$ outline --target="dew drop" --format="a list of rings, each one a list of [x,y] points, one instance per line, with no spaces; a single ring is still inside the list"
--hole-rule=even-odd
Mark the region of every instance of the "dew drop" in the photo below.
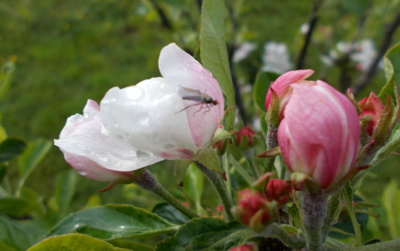
[[[143,95],[143,92],[141,88],[136,86],[132,88],[126,93],[126,94],[128,98],[128,99],[132,100],[136,100],[140,99]]]
[[[142,161],[146,161],[150,159],[152,156],[152,154],[150,153],[138,150],[136,153],[138,159]]]
[[[147,125],[148,124],[150,120],[150,116],[148,114],[144,113],[140,115],[139,118],[138,122],[143,125]]]
[[[82,176],[86,176],[88,173],[86,171],[82,170],[77,170],[78,173]]]
[[[98,156],[98,158],[100,161],[107,162],[109,161],[109,158],[104,156]]]

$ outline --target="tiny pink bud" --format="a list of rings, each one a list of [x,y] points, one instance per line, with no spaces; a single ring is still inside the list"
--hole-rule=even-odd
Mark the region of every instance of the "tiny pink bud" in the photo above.
[[[255,143],[255,136],[257,133],[251,129],[251,126],[246,126],[239,130],[236,137],[236,143],[240,146],[244,147],[244,148],[253,146]]]
[[[359,114],[360,119],[367,116],[371,118],[366,128],[367,134],[370,136],[372,136],[377,126],[380,119],[382,113],[385,107],[381,100],[376,96],[374,92],[371,92],[369,96],[359,101],[358,104],[361,110],[360,116]]]
[[[274,200],[278,202],[280,204],[284,204],[289,200],[291,192],[292,192],[292,187],[290,183],[288,181],[280,179],[270,179],[267,186],[266,190],[266,194],[269,201]]]
[[[239,192],[237,201],[238,201],[237,207],[234,208],[233,212],[240,221],[244,224],[248,226],[257,232],[261,232],[267,225],[271,223],[276,216],[276,212],[277,208],[275,202],[270,203],[265,196],[261,193],[253,190],[246,189]]]
[[[258,251],[258,248],[256,243],[246,243],[246,244],[232,248],[231,248],[227,251]]]

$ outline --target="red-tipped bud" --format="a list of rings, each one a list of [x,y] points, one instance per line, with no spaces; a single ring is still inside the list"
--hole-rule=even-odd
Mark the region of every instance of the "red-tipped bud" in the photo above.
[[[259,250],[257,246],[259,246],[255,243],[248,243],[243,245],[235,247],[229,249],[228,251],[257,251]]]
[[[381,100],[376,96],[374,92],[371,92],[369,96],[369,97],[364,98],[358,102],[358,104],[361,110],[359,117],[361,119],[365,117],[370,117],[369,121],[366,127],[366,131],[368,135],[368,136],[372,136],[378,124],[381,117],[381,115],[385,107]]]
[[[277,214],[277,204],[273,202],[269,202],[265,196],[261,193],[256,191],[245,189],[238,194],[238,206],[233,208],[233,212],[237,219],[241,221],[244,224],[248,226],[256,232],[260,232],[266,228],[275,218]]]
[[[266,191],[266,193],[268,200],[273,200],[277,201],[281,205],[286,203],[289,200],[292,189],[290,182],[280,179],[270,179],[267,186]]]
[[[237,134],[236,139],[237,146],[238,145],[242,148],[247,148],[253,146],[256,142],[256,138],[255,136],[257,133],[251,129],[251,126],[245,126],[247,127],[243,127]]]

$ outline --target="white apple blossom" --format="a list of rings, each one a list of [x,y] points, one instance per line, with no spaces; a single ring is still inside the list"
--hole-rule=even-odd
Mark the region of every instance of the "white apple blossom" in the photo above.
[[[100,103],[100,109],[94,101],[89,101],[83,115],[76,115],[68,119],[67,123],[55,144],[61,148],[67,161],[82,174],[91,174],[86,176],[91,179],[106,180],[102,172],[98,178],[99,170],[104,170],[119,174],[139,169],[165,159],[190,159],[195,157],[198,151],[208,147],[215,132],[223,116],[224,102],[221,90],[217,81],[213,78],[211,73],[191,56],[182,50],[175,44],[170,44],[162,49],[159,60],[159,66],[162,77],[152,78],[122,89],[115,87],[110,89]],[[67,159],[70,155],[75,156],[72,162]]]
[[[271,42],[267,42],[264,46],[264,52],[262,56],[262,60],[263,64],[262,69],[263,71],[274,72],[280,74],[281,74],[288,71],[292,69],[292,63],[291,63],[287,46],[283,43],[279,43],[272,41]]]

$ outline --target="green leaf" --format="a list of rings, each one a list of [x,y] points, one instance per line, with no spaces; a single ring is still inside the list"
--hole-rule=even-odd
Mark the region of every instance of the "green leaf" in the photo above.
[[[201,199],[203,191],[204,177],[202,172],[198,169],[194,163],[192,163],[189,167],[186,173],[184,180],[184,189],[190,197],[194,200],[196,208],[197,213],[200,214],[204,213],[201,204]]]
[[[131,240],[123,239],[117,239],[113,240],[107,241],[111,244],[117,247],[122,248],[126,248],[130,250],[139,251],[153,251],[154,249],[154,247],[146,244]]]
[[[130,249],[118,248],[113,246],[109,243],[105,241],[97,239],[87,235],[74,233],[72,234],[68,234],[60,236],[52,237],[48,238],[32,247],[27,251],[58,251],[62,250],[84,251],[127,251]]]
[[[353,205],[353,189],[350,183],[351,182],[347,182],[342,191],[344,198],[346,202],[346,207],[347,209],[352,222],[355,235],[355,239],[356,245],[360,244],[360,243],[362,239],[360,225],[357,220]]]
[[[256,234],[243,225],[237,222],[226,222],[222,220],[214,218],[207,218],[198,218],[194,219],[182,226],[174,236],[166,239],[157,245],[155,251],[172,250],[227,250],[232,247],[245,243],[251,237],[255,236]]]
[[[261,111],[266,112],[265,107],[265,100],[268,89],[271,83],[276,80],[279,76],[278,74],[270,72],[265,72],[261,71],[257,74],[255,83],[253,89],[253,97],[256,107]]]
[[[37,229],[29,228],[31,227],[23,226],[8,218],[7,216],[0,214],[0,244],[1,250],[8,250],[2,247],[8,247],[12,250],[19,250],[24,251],[38,241],[43,238],[43,233]]]
[[[0,99],[2,99],[6,93],[9,88],[10,87],[12,74],[15,68],[15,65],[13,60],[10,60],[3,64],[3,65],[1,69],[0,70]]]
[[[232,83],[231,75],[226,45],[225,41],[224,20],[227,12],[224,4],[224,0],[203,0],[201,15],[200,47],[200,54],[202,63],[204,67],[211,71],[213,75],[220,85],[226,100],[225,108],[227,109],[235,106],[235,95]],[[225,128],[229,131],[233,129],[235,116],[235,109],[232,109],[226,116],[226,120]]]
[[[190,220],[189,219],[188,217],[179,211],[174,207],[171,205],[167,203],[159,203],[153,208],[152,212],[160,216],[169,222],[180,225],[185,223]]]
[[[379,150],[372,161],[371,161],[370,165],[373,166],[377,165],[378,163],[391,155],[396,149],[400,147],[400,125],[397,125],[387,144],[380,149]]]
[[[24,141],[18,139],[12,138],[7,138],[7,139],[3,141],[0,145],[0,162],[8,161],[14,158],[23,153],[23,152],[26,148],[26,145]]]
[[[399,201],[400,195],[400,191],[396,183],[395,179],[392,179],[390,183],[386,186],[383,192],[382,199],[383,204],[385,208],[388,218],[387,224],[388,224],[390,236],[394,239],[395,238],[399,238],[400,236],[400,214],[399,216],[400,209],[400,205]]]
[[[7,134],[4,128],[0,122],[0,142],[4,141],[7,137]],[[1,119],[1,115],[0,117]]]
[[[28,214],[34,210],[34,208],[32,204],[29,200],[22,198],[6,197],[2,197],[4,198],[0,198],[0,212],[1,212],[13,217],[21,217],[27,214]]]
[[[221,166],[221,164],[216,152],[212,147],[208,147],[208,148],[201,151],[196,157],[197,161],[201,163],[201,164],[214,171],[221,173],[225,172],[224,171]]]
[[[72,199],[75,192],[75,190],[77,179],[77,175],[78,175],[75,170],[69,170],[67,171],[62,173],[58,175],[56,181],[55,196],[58,208],[61,215],[64,216],[67,212]]]
[[[167,233],[174,233],[177,229],[178,226],[170,223],[166,221],[157,215],[139,208],[128,205],[106,205],[80,211],[69,216],[56,225],[54,229],[49,234],[49,236],[59,235],[74,232],[82,233],[90,235],[96,238],[105,239],[110,239],[132,237],[140,237],[142,238],[159,235]]]
[[[384,60],[384,67],[385,73],[387,80],[387,82],[378,95],[382,102],[386,102],[386,96],[389,95],[395,100],[395,92],[394,85],[398,84],[397,85],[398,88],[400,84],[400,42],[389,49],[385,55]]]
[[[21,176],[18,183],[17,191],[19,191],[23,186],[26,180],[38,164],[40,162],[50,149],[52,145],[51,141],[45,140],[37,140],[37,141],[29,143],[27,150],[22,154],[18,160],[18,164],[20,176]]]

